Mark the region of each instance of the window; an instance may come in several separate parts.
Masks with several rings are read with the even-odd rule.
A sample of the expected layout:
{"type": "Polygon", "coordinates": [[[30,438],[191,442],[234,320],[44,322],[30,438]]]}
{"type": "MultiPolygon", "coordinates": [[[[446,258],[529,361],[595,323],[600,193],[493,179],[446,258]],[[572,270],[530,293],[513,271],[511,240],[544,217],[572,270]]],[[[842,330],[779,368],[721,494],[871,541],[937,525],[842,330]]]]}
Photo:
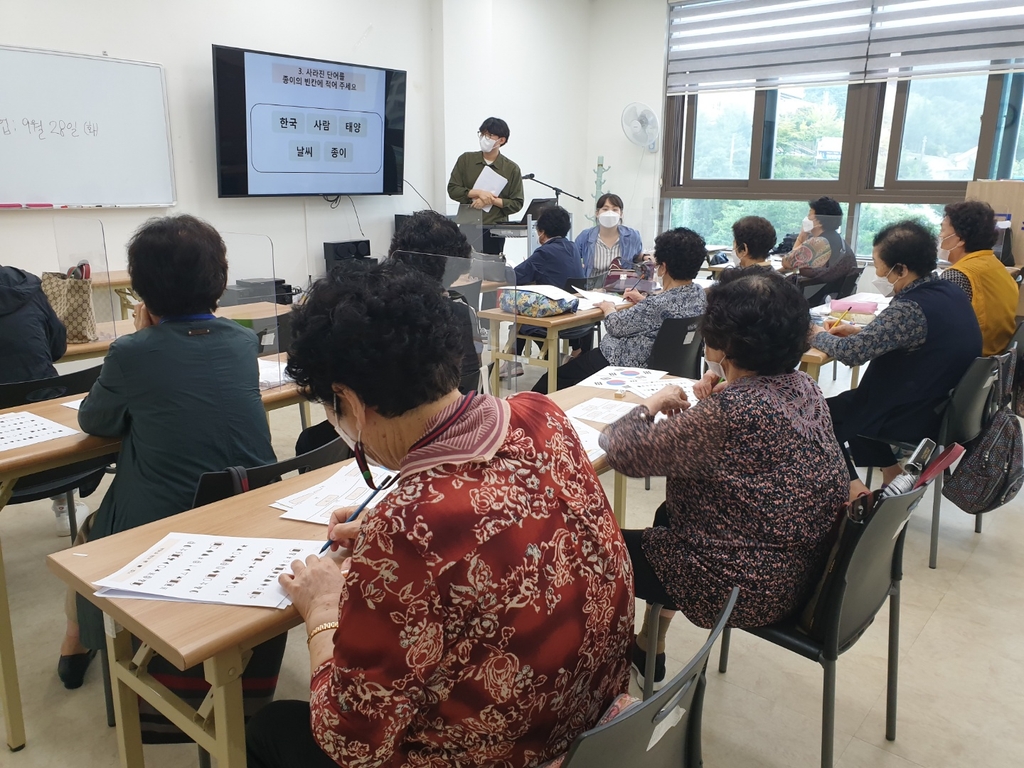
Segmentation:
{"type": "Polygon", "coordinates": [[[731,246],[733,239],[731,226],[738,219],[748,215],[761,216],[769,220],[776,229],[777,241],[781,242],[786,233],[799,233],[802,220],[807,214],[808,202],[787,201],[700,199],[673,199],[669,218],[670,228],[687,227],[701,235],[709,245],[720,245],[731,246]]]}
{"type": "Polygon", "coordinates": [[[870,257],[873,249],[872,242],[876,234],[888,224],[907,219],[915,219],[937,231],[943,217],[943,205],[932,204],[874,203],[863,203],[860,207],[855,249],[858,256],[870,257]]]}
{"type": "Polygon", "coordinates": [[[1000,104],[994,152],[990,178],[997,179],[1024,179],[1024,116],[1021,111],[1024,106],[1024,72],[1004,76],[1003,89],[1000,104]]]}
{"type": "Polygon", "coordinates": [[[749,171],[754,104],[754,91],[728,92],[702,94],[697,99],[693,168],[693,179],[747,179],[749,171]]]}
{"type": "Polygon", "coordinates": [[[775,107],[775,128],[771,173],[766,177],[776,179],[838,179],[841,159],[847,96],[847,85],[820,87],[784,88],[776,90],[775,107]]]}
{"type": "Polygon", "coordinates": [[[911,81],[908,93],[906,115],[903,131],[898,172],[899,180],[966,181],[973,179],[988,79],[985,75],[950,78],[928,78],[911,81]]]}

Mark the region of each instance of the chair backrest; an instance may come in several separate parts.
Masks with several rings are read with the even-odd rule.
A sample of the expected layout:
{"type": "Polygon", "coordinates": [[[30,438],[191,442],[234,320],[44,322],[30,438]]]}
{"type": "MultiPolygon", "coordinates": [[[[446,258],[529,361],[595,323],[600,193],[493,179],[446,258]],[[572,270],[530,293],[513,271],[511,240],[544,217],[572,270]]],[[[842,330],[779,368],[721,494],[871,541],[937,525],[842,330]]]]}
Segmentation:
{"type": "Polygon", "coordinates": [[[845,277],[828,282],[823,282],[815,278],[799,278],[797,284],[803,293],[811,308],[824,304],[825,300],[828,296],[837,297],[844,285],[845,277]]]}
{"type": "Polygon", "coordinates": [[[845,298],[854,294],[857,292],[858,283],[864,271],[864,267],[859,267],[845,276],[837,294],[835,298],[845,298]]]}
{"type": "Polygon", "coordinates": [[[834,659],[857,640],[870,624],[890,594],[894,582],[902,578],[902,554],[905,524],[928,487],[923,486],[909,492],[878,501],[867,519],[860,522],[847,520],[833,562],[831,580],[820,598],[825,603],[824,644],[826,658],[834,659]]]}
{"type": "Polygon", "coordinates": [[[222,471],[204,473],[200,478],[193,503],[193,508],[202,506],[279,481],[285,473],[296,471],[307,471],[320,468],[348,458],[350,450],[342,438],[338,437],[325,445],[307,453],[282,461],[250,469],[239,467],[230,467],[222,471]]]}
{"type": "Polygon", "coordinates": [[[672,375],[695,379],[700,378],[700,362],[702,338],[700,327],[701,316],[686,318],[671,318],[665,319],[655,339],[647,365],[650,369],[663,370],[672,375]]]}
{"type": "Polygon", "coordinates": [[[700,696],[695,699],[702,684],[700,679],[705,669],[712,647],[726,626],[739,594],[739,587],[734,587],[705,643],[680,673],[649,699],[632,705],[611,721],[580,734],[570,747],[561,768],[619,768],[632,765],[642,765],[646,768],[677,768],[694,765],[690,748],[694,740],[693,729],[700,727],[699,709],[702,704],[700,696]]]}
{"type": "Polygon", "coordinates": [[[70,395],[88,393],[101,371],[102,365],[85,369],[66,374],[33,381],[8,383],[0,385],[0,408],[8,408],[62,397],[70,395]]]}
{"type": "Polygon", "coordinates": [[[478,311],[480,307],[480,300],[482,284],[482,280],[476,280],[453,286],[449,289],[449,293],[453,295],[457,295],[462,297],[471,310],[478,311]]]}
{"type": "Polygon", "coordinates": [[[952,392],[945,411],[939,437],[940,446],[956,442],[965,445],[979,435],[988,420],[993,387],[998,379],[999,361],[994,357],[979,357],[974,360],[952,392]]]}

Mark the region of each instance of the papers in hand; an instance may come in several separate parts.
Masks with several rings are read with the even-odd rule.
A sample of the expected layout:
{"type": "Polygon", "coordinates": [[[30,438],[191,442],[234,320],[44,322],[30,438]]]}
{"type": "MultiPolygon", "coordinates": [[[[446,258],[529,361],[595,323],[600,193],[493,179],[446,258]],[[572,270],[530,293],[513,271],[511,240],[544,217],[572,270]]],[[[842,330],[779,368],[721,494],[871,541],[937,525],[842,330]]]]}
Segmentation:
{"type": "Polygon", "coordinates": [[[577,405],[565,412],[569,417],[604,424],[611,424],[635,408],[638,404],[600,398],[594,398],[577,405]]]}
{"type": "MultiPolygon", "coordinates": [[[[351,462],[322,483],[275,502],[271,507],[285,511],[281,518],[327,525],[333,510],[342,507],[357,506],[372,493],[362,477],[356,464],[351,462]]],[[[377,467],[371,467],[374,484],[379,486],[387,478],[387,471],[377,467]]],[[[376,506],[390,491],[379,493],[367,506],[371,508],[376,506]]]]}
{"type": "MultiPolygon", "coordinates": [[[[499,196],[508,181],[499,174],[489,165],[485,165],[472,188],[484,190],[491,193],[492,195],[499,196]]],[[[494,207],[489,205],[481,210],[488,212],[494,207]]]]}
{"type": "Polygon", "coordinates": [[[645,399],[655,394],[668,385],[675,385],[681,387],[686,395],[691,405],[697,402],[693,389],[695,381],[688,379],[673,379],[653,380],[629,385],[624,389],[632,394],[645,399]]]}
{"type": "Polygon", "coordinates": [[[292,381],[292,379],[286,375],[285,370],[286,363],[273,360],[258,359],[259,377],[259,386],[261,390],[282,386],[286,382],[292,381]]]}
{"type": "Polygon", "coordinates": [[[116,573],[96,582],[98,596],[110,598],[121,597],[276,608],[285,608],[291,601],[277,581],[281,573],[291,573],[291,563],[317,553],[322,545],[321,541],[232,537],[177,533],[170,533],[116,573]]]}
{"type": "Polygon", "coordinates": [[[579,383],[579,386],[587,386],[604,389],[627,389],[631,386],[658,380],[667,375],[665,371],[661,371],[630,367],[607,366],[579,383]]]}
{"type": "Polygon", "coordinates": [[[77,430],[27,412],[14,412],[0,415],[0,451],[12,450],[34,444],[78,434],[77,430]]]}

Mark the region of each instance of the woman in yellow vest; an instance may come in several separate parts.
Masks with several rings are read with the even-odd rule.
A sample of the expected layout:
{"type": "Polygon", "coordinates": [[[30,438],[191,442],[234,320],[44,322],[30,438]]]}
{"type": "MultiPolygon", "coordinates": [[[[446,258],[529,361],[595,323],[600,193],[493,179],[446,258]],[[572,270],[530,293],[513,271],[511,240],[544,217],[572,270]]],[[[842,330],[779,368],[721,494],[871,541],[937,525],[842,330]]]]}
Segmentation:
{"type": "Polygon", "coordinates": [[[945,207],[939,235],[939,259],[946,259],[953,265],[941,275],[962,288],[970,300],[977,316],[983,339],[983,355],[991,355],[1003,352],[1015,330],[1015,319],[1019,293],[1017,285],[1004,266],[995,256],[992,249],[997,237],[993,210],[987,203],[971,200],[949,204],[945,207]]]}

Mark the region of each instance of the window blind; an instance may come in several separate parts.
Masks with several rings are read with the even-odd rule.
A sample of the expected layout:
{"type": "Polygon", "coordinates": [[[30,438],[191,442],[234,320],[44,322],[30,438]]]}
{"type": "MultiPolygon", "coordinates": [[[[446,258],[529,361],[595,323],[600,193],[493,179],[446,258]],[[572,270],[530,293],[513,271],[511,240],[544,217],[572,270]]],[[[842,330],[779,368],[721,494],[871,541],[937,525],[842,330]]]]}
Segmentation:
{"type": "Polygon", "coordinates": [[[1001,72],[1024,68],[1024,3],[1001,0],[731,0],[683,0],[670,6],[667,91],[670,95],[710,91],[869,81],[914,75],[1001,72]]]}

